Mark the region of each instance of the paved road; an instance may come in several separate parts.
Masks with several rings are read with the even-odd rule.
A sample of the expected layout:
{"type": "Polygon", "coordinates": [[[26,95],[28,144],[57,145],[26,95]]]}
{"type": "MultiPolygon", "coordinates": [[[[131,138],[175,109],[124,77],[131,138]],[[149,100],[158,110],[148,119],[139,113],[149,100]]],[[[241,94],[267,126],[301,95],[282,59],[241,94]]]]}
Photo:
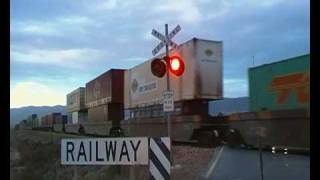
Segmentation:
{"type": "MultiPolygon", "coordinates": [[[[204,176],[204,179],[217,180],[260,180],[259,152],[255,150],[232,149],[227,147],[223,147],[215,150],[214,157],[210,163],[209,169],[204,176]]],[[[310,179],[310,156],[304,155],[285,154],[281,153],[263,152],[263,166],[264,180],[305,180],[310,179]]]]}

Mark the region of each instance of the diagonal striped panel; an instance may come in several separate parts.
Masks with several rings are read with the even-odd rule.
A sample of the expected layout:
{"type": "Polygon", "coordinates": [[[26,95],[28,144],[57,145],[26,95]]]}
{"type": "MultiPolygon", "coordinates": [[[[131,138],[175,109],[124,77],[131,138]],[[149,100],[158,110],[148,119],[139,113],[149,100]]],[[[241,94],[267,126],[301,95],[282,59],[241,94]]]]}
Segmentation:
{"type": "Polygon", "coordinates": [[[149,164],[150,168],[149,166],[150,172],[150,179],[154,179],[156,180],[160,179],[164,179],[160,172],[159,171],[156,167],[152,162],[151,160],[150,162],[150,166],[149,164]]]}
{"type": "Polygon", "coordinates": [[[168,172],[166,167],[165,169],[165,165],[161,163],[157,156],[156,155],[152,150],[150,150],[149,155],[150,162],[152,162],[159,171],[164,178],[167,179],[168,176],[169,178],[169,172],[168,172]]]}
{"type": "Polygon", "coordinates": [[[149,147],[149,163],[150,179],[156,179],[154,180],[162,179],[169,180],[170,178],[170,169],[171,165],[170,160],[170,139],[168,138],[150,138],[149,141],[150,142],[149,147]]]}
{"type": "Polygon", "coordinates": [[[169,151],[163,143],[158,141],[159,142],[155,142],[152,138],[150,141],[150,146],[152,146],[152,149],[149,151],[153,151],[154,154],[156,154],[157,158],[167,171],[168,173],[170,170],[170,153],[169,151]]]}

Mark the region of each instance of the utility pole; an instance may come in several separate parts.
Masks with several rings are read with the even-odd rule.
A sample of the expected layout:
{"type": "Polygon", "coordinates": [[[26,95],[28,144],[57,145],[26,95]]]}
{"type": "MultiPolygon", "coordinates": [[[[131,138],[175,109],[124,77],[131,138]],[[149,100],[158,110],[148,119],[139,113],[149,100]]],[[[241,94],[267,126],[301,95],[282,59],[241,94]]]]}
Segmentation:
{"type": "MultiPolygon", "coordinates": [[[[170,112],[167,112],[167,117],[166,115],[167,120],[168,130],[168,136],[170,139],[170,143],[172,142],[171,139],[171,125],[170,116],[170,112]]],[[[167,76],[167,91],[170,91],[170,79],[169,75],[170,77],[169,69],[170,63],[166,63],[167,71],[166,70],[167,76]]],[[[165,24],[165,37],[168,37],[168,24],[165,24]]],[[[168,58],[169,54],[169,47],[167,43],[166,42],[166,47],[165,45],[166,51],[166,55],[168,58]]]]}

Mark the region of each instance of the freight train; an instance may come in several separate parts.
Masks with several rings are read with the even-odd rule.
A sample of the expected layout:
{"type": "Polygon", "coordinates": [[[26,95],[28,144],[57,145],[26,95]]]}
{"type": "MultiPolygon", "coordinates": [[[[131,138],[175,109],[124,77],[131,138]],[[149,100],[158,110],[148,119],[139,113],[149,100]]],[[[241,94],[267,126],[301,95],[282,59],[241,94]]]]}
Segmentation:
{"type": "MultiPolygon", "coordinates": [[[[257,145],[261,140],[266,147],[272,145],[309,148],[309,79],[309,55],[302,56],[249,69],[249,79],[250,107],[249,112],[237,113],[226,115],[210,116],[210,103],[223,99],[223,41],[213,41],[194,38],[181,44],[176,51],[170,51],[170,56],[179,56],[185,62],[185,72],[180,76],[170,75],[170,86],[174,94],[174,110],[171,114],[172,136],[172,141],[195,141],[200,144],[212,146],[223,143],[229,143],[241,145],[257,145]]],[[[54,131],[63,131],[71,133],[83,133],[110,136],[167,136],[167,123],[164,118],[164,113],[162,109],[162,94],[166,89],[166,78],[160,78],[153,75],[150,66],[154,58],[164,58],[164,53],[130,69],[112,69],[104,73],[67,95],[68,122],[66,123],[52,125],[54,131]]]]}

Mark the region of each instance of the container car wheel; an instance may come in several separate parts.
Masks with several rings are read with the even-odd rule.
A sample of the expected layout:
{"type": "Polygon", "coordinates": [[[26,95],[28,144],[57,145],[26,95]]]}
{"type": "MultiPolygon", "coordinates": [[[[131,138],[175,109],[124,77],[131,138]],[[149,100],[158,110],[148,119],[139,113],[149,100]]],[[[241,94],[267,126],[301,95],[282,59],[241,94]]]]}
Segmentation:
{"type": "Polygon", "coordinates": [[[219,136],[217,131],[215,130],[213,131],[204,131],[198,132],[198,134],[197,138],[199,146],[206,147],[214,147],[218,145],[219,143],[219,139],[218,135],[219,136]]]}
{"type": "Polygon", "coordinates": [[[84,135],[85,134],[85,130],[82,124],[81,123],[78,130],[79,134],[80,134],[84,135]]]}
{"type": "Polygon", "coordinates": [[[112,137],[123,137],[124,135],[124,133],[121,127],[114,127],[110,129],[109,135],[112,137]]]}
{"type": "Polygon", "coordinates": [[[236,129],[231,129],[230,128],[229,133],[227,136],[227,143],[229,147],[233,148],[237,147],[246,146],[246,144],[240,132],[236,129]]]}

